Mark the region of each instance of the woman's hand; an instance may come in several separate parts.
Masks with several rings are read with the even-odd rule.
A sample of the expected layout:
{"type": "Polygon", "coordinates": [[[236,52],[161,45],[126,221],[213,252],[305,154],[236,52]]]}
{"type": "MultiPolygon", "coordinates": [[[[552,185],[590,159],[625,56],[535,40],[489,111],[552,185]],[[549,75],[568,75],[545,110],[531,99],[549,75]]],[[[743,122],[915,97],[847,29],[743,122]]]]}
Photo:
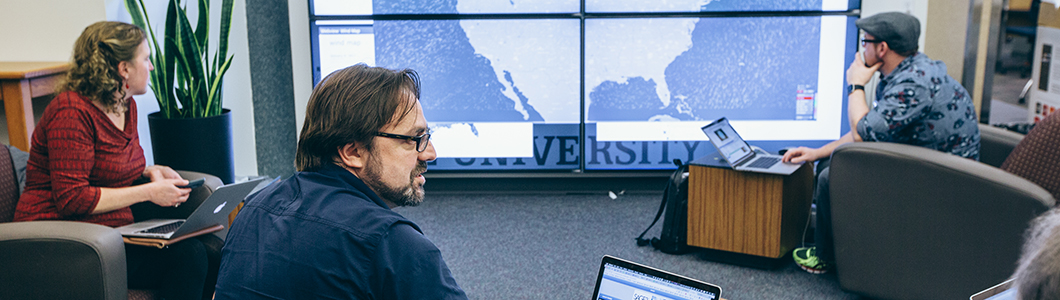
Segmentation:
{"type": "Polygon", "coordinates": [[[154,180],[150,183],[144,185],[148,193],[148,200],[162,207],[176,207],[187,200],[191,192],[191,188],[181,188],[177,187],[188,184],[188,180],[180,179],[178,175],[178,179],[166,179],[154,180]]]}
{"type": "Polygon", "coordinates": [[[152,182],[157,181],[164,179],[181,179],[180,175],[170,167],[161,165],[153,165],[145,168],[143,172],[143,176],[148,177],[152,182]]]}

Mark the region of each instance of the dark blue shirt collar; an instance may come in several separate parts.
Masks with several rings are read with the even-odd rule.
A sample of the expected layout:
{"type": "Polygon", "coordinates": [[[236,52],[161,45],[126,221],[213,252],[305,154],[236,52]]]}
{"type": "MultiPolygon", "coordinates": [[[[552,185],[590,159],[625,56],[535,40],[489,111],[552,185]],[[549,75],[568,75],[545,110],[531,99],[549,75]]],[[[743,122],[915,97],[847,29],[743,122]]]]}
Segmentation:
{"type": "Polygon", "coordinates": [[[315,172],[331,177],[337,178],[346,183],[353,189],[360,191],[376,204],[389,210],[391,208],[369,187],[360,179],[350,171],[333,163],[326,163],[315,172]]]}

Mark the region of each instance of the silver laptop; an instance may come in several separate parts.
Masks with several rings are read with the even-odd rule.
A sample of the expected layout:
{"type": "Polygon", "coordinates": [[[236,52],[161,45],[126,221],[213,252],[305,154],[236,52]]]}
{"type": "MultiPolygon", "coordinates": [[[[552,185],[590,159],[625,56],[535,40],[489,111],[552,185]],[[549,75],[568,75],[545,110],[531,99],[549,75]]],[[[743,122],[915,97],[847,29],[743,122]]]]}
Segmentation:
{"type": "Polygon", "coordinates": [[[239,183],[225,185],[218,188],[186,219],[154,219],[131,224],[117,228],[123,236],[169,239],[173,237],[177,237],[219,224],[227,224],[227,216],[241,202],[266,178],[260,178],[239,183]]]}
{"type": "Polygon", "coordinates": [[[1016,300],[1016,291],[1012,289],[1013,279],[1009,279],[1003,282],[985,290],[970,296],[969,300],[1016,300]]]}
{"type": "Polygon", "coordinates": [[[801,165],[781,162],[783,156],[757,152],[735,132],[727,119],[723,117],[701,128],[708,137],[712,145],[717,149],[719,153],[734,170],[785,175],[789,175],[796,171],[801,165]]]}
{"type": "Polygon", "coordinates": [[[700,300],[712,300],[719,299],[722,291],[719,286],[627,261],[610,256],[604,256],[601,265],[593,295],[593,300],[644,299],[677,299],[700,300]]]}

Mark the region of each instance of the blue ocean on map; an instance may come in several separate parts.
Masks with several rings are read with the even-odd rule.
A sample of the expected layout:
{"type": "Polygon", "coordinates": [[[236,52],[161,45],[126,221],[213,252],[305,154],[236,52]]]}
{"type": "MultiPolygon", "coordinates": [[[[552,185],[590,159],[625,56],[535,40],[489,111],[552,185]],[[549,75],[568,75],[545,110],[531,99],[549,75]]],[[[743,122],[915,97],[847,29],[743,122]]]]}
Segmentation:
{"type": "MultiPolygon", "coordinates": [[[[662,79],[666,81],[669,99],[660,99],[656,90],[661,82],[631,74],[622,82],[610,80],[595,86],[588,86],[587,121],[636,121],[713,120],[723,116],[736,120],[796,120],[796,95],[801,87],[817,87],[820,46],[820,17],[769,17],[765,18],[702,18],[697,21],[691,35],[691,47],[681,53],[667,65],[662,79]]],[[[587,55],[601,55],[585,59],[602,60],[601,65],[623,64],[631,58],[620,55],[611,55],[607,49],[587,51],[587,55]]],[[[669,43],[652,35],[624,37],[628,43],[653,45],[669,43]]],[[[620,20],[598,20],[601,30],[620,28],[621,23],[630,21],[620,20]]],[[[586,71],[586,77],[596,76],[595,69],[586,71]]]]}

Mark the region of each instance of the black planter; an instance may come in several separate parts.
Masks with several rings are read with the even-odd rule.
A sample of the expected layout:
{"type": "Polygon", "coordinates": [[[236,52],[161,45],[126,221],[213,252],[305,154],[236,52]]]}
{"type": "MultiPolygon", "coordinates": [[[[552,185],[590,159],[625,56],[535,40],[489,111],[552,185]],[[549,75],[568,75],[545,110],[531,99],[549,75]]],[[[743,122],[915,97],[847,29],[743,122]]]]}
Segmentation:
{"type": "Polygon", "coordinates": [[[203,118],[181,119],[171,119],[163,118],[159,112],[149,114],[148,118],[155,164],[168,166],[176,170],[196,171],[217,176],[226,184],[232,183],[234,179],[234,160],[232,146],[231,114],[229,109],[223,109],[222,115],[203,118]]]}

